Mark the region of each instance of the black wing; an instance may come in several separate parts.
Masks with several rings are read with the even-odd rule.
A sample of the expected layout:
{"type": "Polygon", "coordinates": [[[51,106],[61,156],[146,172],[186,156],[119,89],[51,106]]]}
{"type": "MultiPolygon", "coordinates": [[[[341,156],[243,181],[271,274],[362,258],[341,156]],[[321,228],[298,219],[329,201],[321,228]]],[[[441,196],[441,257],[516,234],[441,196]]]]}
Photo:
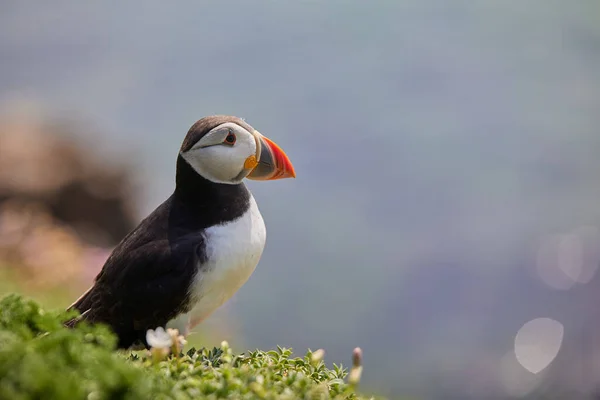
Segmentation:
{"type": "MultiPolygon", "coordinates": [[[[138,245],[132,245],[135,241],[135,230],[131,235],[123,240],[123,246],[119,246],[113,253],[96,279],[95,285],[70,307],[79,310],[82,315],[77,319],[92,322],[101,322],[110,325],[119,338],[119,347],[128,347],[138,341],[144,342],[146,330],[162,326],[181,313],[189,311],[189,289],[195,275],[203,262],[204,246],[203,236],[196,232],[174,238],[154,240],[138,245]]],[[[71,321],[71,326],[78,321],[71,321]]]]}

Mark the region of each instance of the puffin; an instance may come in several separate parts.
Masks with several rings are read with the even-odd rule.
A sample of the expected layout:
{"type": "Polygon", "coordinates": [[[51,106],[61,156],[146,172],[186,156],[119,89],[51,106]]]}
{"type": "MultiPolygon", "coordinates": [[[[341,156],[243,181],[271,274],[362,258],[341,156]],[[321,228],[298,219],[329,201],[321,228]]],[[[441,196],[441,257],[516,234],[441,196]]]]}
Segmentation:
{"type": "Polygon", "coordinates": [[[70,328],[84,320],[91,324],[102,323],[109,326],[118,338],[118,348],[147,348],[146,332],[157,327],[176,328],[184,336],[236,293],[254,271],[262,255],[266,239],[266,228],[255,199],[244,183],[244,179],[264,181],[296,177],[294,167],[282,149],[243,120],[234,116],[215,115],[202,118],[192,125],[184,139],[177,157],[175,187],[173,193],[124,238],[113,250],[90,288],[66,310],[77,310],[80,314],[65,323],[70,328]]]}

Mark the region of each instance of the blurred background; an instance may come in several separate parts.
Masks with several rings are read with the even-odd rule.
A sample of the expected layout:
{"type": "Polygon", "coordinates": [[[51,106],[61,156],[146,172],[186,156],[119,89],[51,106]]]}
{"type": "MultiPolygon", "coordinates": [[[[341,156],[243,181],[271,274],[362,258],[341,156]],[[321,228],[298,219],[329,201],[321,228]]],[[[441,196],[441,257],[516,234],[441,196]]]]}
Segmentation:
{"type": "Polygon", "coordinates": [[[600,251],[600,2],[547,0],[491,2],[415,0],[404,1],[200,2],[170,2],[1,2],[0,23],[0,294],[16,290],[37,298],[47,307],[65,307],[90,285],[114,245],[173,191],[176,154],[187,129],[200,117],[216,113],[238,115],[283,147],[296,167],[297,179],[271,183],[249,182],[268,226],[268,241],[260,266],[239,293],[200,327],[193,344],[215,345],[225,338],[239,351],[251,348],[293,347],[300,355],[308,348],[325,348],[327,361],[349,364],[352,348],[361,345],[365,355],[364,389],[395,397],[406,395],[435,399],[555,398],[590,399],[600,394],[600,277],[596,276],[600,251]]]}

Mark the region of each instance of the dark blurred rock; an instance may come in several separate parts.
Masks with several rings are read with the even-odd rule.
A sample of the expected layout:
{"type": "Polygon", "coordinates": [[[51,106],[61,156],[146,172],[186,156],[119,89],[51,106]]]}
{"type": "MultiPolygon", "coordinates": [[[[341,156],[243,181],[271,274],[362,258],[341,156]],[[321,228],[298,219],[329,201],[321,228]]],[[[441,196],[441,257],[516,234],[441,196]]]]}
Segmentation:
{"type": "Polygon", "coordinates": [[[38,203],[44,207],[55,220],[72,228],[84,242],[95,246],[110,247],[119,242],[134,226],[136,219],[132,211],[133,207],[131,194],[132,182],[130,170],[127,165],[117,165],[111,160],[98,154],[98,149],[84,146],[73,138],[74,125],[62,125],[43,123],[27,120],[6,120],[0,122],[0,205],[8,200],[32,203],[38,203]]]}

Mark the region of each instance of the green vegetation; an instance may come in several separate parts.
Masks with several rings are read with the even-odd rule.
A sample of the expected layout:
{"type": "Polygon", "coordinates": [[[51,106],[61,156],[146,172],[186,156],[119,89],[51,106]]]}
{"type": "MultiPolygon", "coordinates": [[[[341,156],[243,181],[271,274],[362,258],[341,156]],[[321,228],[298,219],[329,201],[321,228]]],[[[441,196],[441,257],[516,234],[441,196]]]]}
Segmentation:
{"type": "Polygon", "coordinates": [[[16,295],[9,295],[0,301],[0,399],[157,399],[228,398],[299,399],[363,399],[354,390],[360,378],[360,353],[355,351],[354,364],[346,382],[347,370],[340,365],[328,370],[322,360],[323,351],[309,352],[302,358],[291,358],[291,350],[279,348],[275,351],[255,351],[235,356],[226,342],[219,348],[196,350],[192,348],[187,353],[155,348],[150,351],[135,352],[115,351],[116,338],[107,327],[81,324],[75,329],[64,328],[62,323],[76,314],[45,311],[35,302],[16,295]]]}

